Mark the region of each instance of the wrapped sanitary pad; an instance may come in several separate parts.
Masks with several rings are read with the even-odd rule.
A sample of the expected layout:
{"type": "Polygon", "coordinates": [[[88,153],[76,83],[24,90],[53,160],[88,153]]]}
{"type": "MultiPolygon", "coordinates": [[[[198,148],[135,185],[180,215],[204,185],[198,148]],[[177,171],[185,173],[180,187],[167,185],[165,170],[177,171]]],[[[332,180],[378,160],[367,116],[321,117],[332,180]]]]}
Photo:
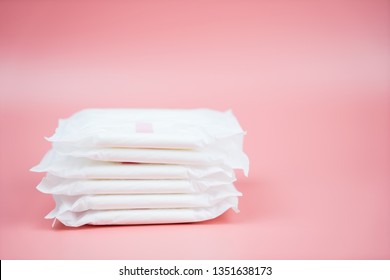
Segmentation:
{"type": "Polygon", "coordinates": [[[241,196],[241,193],[236,190],[234,186],[230,184],[208,190],[209,191],[187,194],[149,194],[101,195],[86,195],[76,196],[54,195],[54,198],[56,202],[56,207],[52,212],[47,215],[47,218],[53,218],[62,213],[67,211],[78,212],[89,210],[105,210],[138,209],[154,209],[177,208],[213,207],[218,203],[229,197],[234,197],[241,196]]]}
{"type": "Polygon", "coordinates": [[[70,156],[78,158],[85,158],[99,161],[118,162],[127,162],[148,163],[167,164],[190,165],[205,166],[226,165],[235,169],[242,169],[247,175],[249,167],[249,161],[247,157],[240,148],[233,145],[222,147],[218,146],[200,149],[157,149],[135,148],[98,148],[94,147],[90,148],[77,148],[61,145],[54,145],[56,151],[59,155],[70,156]]]}
{"type": "Polygon", "coordinates": [[[52,142],[79,147],[116,147],[151,148],[191,149],[209,146],[216,143],[231,145],[231,141],[241,146],[244,133],[235,117],[230,111],[222,112],[206,109],[181,110],[157,109],[86,109],[75,114],[68,119],[60,121],[55,134],[47,139],[52,142]]]}
{"type": "Polygon", "coordinates": [[[67,156],[63,156],[51,150],[44,157],[40,164],[30,170],[40,172],[48,172],[54,175],[65,178],[92,179],[199,179],[207,176],[219,179],[232,180],[235,176],[233,170],[227,166],[194,166],[180,165],[158,164],[147,164],[123,162],[105,162],[67,156]]]}
{"type": "Polygon", "coordinates": [[[205,177],[200,180],[171,180],[173,179],[166,180],[162,179],[156,180],[130,180],[91,179],[71,179],[58,177],[48,173],[37,187],[38,190],[46,194],[74,196],[83,195],[106,194],[160,194],[169,193],[173,194],[180,193],[193,193],[202,192],[212,188],[217,188],[226,184],[234,183],[234,179],[227,180],[225,179],[221,180],[205,177]]]}
{"type": "Polygon", "coordinates": [[[122,210],[107,210],[103,211],[95,210],[89,210],[82,212],[75,212],[69,211],[58,215],[55,217],[66,226],[77,227],[88,224],[95,225],[105,225],[110,224],[114,225],[137,224],[154,224],[177,223],[199,222],[216,218],[231,208],[235,211],[238,211],[238,200],[236,196],[225,200],[212,207],[206,208],[181,208],[159,209],[122,210]]]}
{"type": "Polygon", "coordinates": [[[61,221],[64,225],[75,227],[87,224],[99,225],[122,224],[179,223],[198,222],[215,218],[231,208],[238,213],[238,197],[242,195],[233,184],[236,179],[234,169],[242,169],[247,176],[249,169],[249,159],[243,151],[243,141],[245,133],[234,116],[230,111],[222,112],[206,109],[181,110],[155,109],[86,109],[75,114],[67,119],[60,120],[55,134],[47,139],[52,143],[52,149],[46,153],[41,162],[30,170],[37,172],[47,172],[46,176],[36,188],[42,192],[53,195],[57,207],[45,217],[61,221]]]}

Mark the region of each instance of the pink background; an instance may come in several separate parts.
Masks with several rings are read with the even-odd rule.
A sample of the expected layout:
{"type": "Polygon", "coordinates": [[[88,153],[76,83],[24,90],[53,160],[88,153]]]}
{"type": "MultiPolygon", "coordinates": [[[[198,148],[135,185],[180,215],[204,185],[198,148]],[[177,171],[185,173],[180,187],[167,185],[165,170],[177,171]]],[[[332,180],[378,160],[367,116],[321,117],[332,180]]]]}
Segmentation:
{"type": "Polygon", "coordinates": [[[0,1],[0,188],[0,259],[7,259],[343,259],[390,259],[390,1],[150,1],[16,1],[0,1]],[[240,173],[237,187],[245,194],[240,203],[241,214],[236,215],[231,211],[215,220],[198,224],[172,225],[87,227],[70,229],[60,225],[51,230],[51,221],[42,219],[53,207],[52,199],[34,189],[43,175],[28,172],[51,146],[42,138],[52,134],[59,119],[87,107],[140,107],[187,108],[207,107],[220,110],[232,109],[248,133],[244,147],[251,160],[250,177],[245,179],[240,173]]]}

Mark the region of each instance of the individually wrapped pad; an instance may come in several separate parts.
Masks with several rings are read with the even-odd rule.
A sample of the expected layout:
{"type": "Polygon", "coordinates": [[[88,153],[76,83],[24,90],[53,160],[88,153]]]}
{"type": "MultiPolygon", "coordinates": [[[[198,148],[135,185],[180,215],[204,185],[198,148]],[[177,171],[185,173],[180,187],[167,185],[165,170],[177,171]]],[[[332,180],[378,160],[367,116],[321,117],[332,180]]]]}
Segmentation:
{"type": "Polygon", "coordinates": [[[206,109],[181,110],[177,109],[86,109],[75,114],[69,118],[64,120],[60,120],[59,125],[54,135],[47,139],[52,142],[66,143],[81,147],[81,146],[151,148],[164,148],[189,149],[203,147],[214,143],[220,140],[227,140],[231,137],[239,135],[243,136],[244,133],[237,120],[231,112],[222,112],[206,109]]]}
{"type": "Polygon", "coordinates": [[[218,147],[219,146],[193,150],[173,149],[163,149],[109,148],[98,148],[94,147],[90,148],[77,148],[59,144],[53,146],[54,148],[59,154],[76,157],[87,158],[94,160],[104,161],[123,162],[151,163],[168,164],[195,165],[226,165],[236,169],[242,169],[247,175],[249,167],[249,161],[246,155],[242,150],[242,148],[231,145],[224,148],[218,147]]]}
{"type": "Polygon", "coordinates": [[[189,193],[200,192],[226,184],[232,183],[235,179],[219,180],[215,180],[211,178],[204,178],[201,180],[126,180],[82,179],[70,179],[58,177],[50,174],[47,174],[46,176],[37,187],[37,189],[46,194],[69,195],[73,196],[78,195],[114,194],[134,194],[157,193],[189,193]]]}
{"type": "Polygon", "coordinates": [[[119,195],[91,195],[75,196],[53,195],[57,205],[54,210],[45,217],[48,218],[53,218],[67,211],[78,212],[89,210],[111,210],[130,209],[175,208],[208,207],[212,207],[217,203],[229,197],[238,196],[243,195],[231,184],[211,189],[205,192],[189,194],[141,194],[119,195]]]}
{"type": "Polygon", "coordinates": [[[204,208],[187,208],[165,209],[150,209],[128,210],[89,210],[82,212],[73,212],[69,211],[59,215],[56,218],[62,223],[67,226],[76,227],[88,224],[97,225],[112,225],[135,224],[152,224],[177,223],[198,222],[212,219],[218,217],[230,208],[238,212],[237,206],[238,202],[238,197],[229,197],[212,207],[204,208]]]}
{"type": "Polygon", "coordinates": [[[112,162],[105,162],[60,155],[52,150],[45,155],[40,164],[32,168],[31,171],[40,172],[48,172],[54,175],[65,178],[92,179],[190,179],[203,178],[207,176],[217,179],[230,179],[235,178],[234,171],[230,168],[226,166],[192,166],[178,165],[156,164],[127,164],[112,162]]]}

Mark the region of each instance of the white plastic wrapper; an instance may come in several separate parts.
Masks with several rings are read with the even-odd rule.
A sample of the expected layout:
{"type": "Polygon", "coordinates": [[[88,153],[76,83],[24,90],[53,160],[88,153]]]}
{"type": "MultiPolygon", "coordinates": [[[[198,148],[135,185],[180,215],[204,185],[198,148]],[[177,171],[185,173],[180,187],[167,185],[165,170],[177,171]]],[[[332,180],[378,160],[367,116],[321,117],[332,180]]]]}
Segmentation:
{"type": "Polygon", "coordinates": [[[76,158],[69,156],[63,156],[51,150],[45,155],[40,164],[32,168],[31,171],[38,172],[48,172],[56,176],[67,178],[90,179],[198,179],[206,177],[212,178],[218,180],[228,180],[235,179],[234,171],[230,167],[224,166],[193,166],[179,165],[157,164],[128,164],[124,163],[96,161],[82,158],[76,158]]]}
{"type": "Polygon", "coordinates": [[[211,207],[229,197],[234,197],[243,195],[231,184],[214,188],[208,191],[190,194],[141,194],[119,195],[92,195],[74,196],[54,195],[56,205],[55,209],[48,214],[45,218],[53,218],[67,211],[78,212],[89,210],[106,210],[147,209],[182,208],[211,207]]]}
{"type": "Polygon", "coordinates": [[[242,169],[247,176],[249,169],[249,162],[248,158],[241,148],[234,145],[216,146],[199,149],[161,149],[129,148],[101,148],[92,147],[88,148],[84,147],[78,148],[61,144],[54,144],[54,150],[60,154],[70,156],[102,161],[125,162],[146,163],[169,164],[192,165],[224,165],[229,166],[234,169],[242,169]]]}
{"type": "Polygon", "coordinates": [[[44,193],[58,195],[70,195],[68,196],[85,195],[114,194],[144,194],[185,193],[191,193],[202,192],[212,188],[216,188],[222,185],[233,183],[234,179],[222,180],[215,180],[207,177],[200,180],[128,180],[86,179],[70,179],[58,177],[48,173],[37,187],[38,190],[44,193]]]}
{"type": "Polygon", "coordinates": [[[176,223],[198,222],[213,219],[219,216],[229,209],[231,208],[237,212],[238,198],[236,197],[231,197],[224,200],[212,207],[204,208],[187,208],[165,209],[149,209],[127,210],[89,210],[82,212],[73,212],[69,211],[61,214],[55,218],[68,227],[77,227],[88,224],[95,225],[114,225],[137,224],[153,224],[176,223]]]}
{"type": "Polygon", "coordinates": [[[236,141],[238,146],[242,144],[242,138],[245,133],[231,111],[223,112],[207,109],[182,110],[178,109],[85,109],[66,119],[61,120],[55,134],[47,139],[52,142],[63,143],[77,147],[116,147],[149,148],[190,149],[199,148],[225,141],[236,141]]]}

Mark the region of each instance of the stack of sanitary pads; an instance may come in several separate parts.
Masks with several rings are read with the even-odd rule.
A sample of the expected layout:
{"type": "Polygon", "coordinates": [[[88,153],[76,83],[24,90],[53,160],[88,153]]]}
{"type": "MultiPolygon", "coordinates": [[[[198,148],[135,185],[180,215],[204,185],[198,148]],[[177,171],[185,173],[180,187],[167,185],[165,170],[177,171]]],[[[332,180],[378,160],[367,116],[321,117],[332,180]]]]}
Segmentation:
{"type": "Polygon", "coordinates": [[[53,195],[56,205],[55,209],[46,216],[60,221],[65,225],[75,227],[84,225],[178,223],[203,221],[215,218],[231,208],[238,212],[238,198],[241,194],[232,183],[236,180],[234,169],[241,169],[248,175],[249,161],[243,150],[244,133],[237,120],[230,111],[222,112],[206,109],[179,110],[157,109],[86,109],[75,114],[67,119],[60,120],[54,136],[46,139],[52,142],[52,148],[32,171],[48,173],[37,188],[42,192],[53,195]]]}

